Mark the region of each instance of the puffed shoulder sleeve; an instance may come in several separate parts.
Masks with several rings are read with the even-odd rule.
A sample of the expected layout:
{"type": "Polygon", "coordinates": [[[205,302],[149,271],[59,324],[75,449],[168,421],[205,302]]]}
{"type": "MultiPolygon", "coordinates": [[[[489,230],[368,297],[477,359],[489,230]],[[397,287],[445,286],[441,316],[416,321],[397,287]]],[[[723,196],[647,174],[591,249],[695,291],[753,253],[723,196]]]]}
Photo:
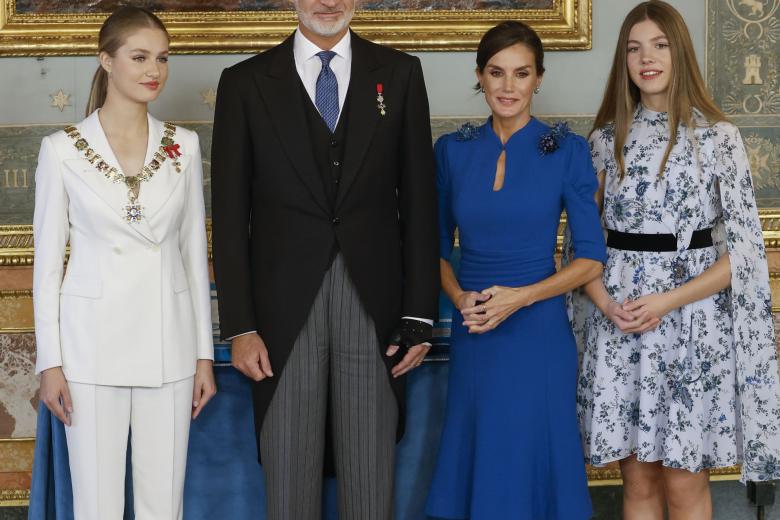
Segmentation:
{"type": "Polygon", "coordinates": [[[563,181],[563,200],[572,237],[572,243],[574,251],[573,258],[587,258],[606,263],[607,258],[605,242],[601,226],[599,212],[594,198],[598,186],[598,182],[591,158],[587,141],[578,135],[571,134],[567,139],[569,151],[566,174],[563,181]]]}
{"type": "Polygon", "coordinates": [[[454,242],[454,234],[456,226],[454,217],[452,211],[452,190],[449,173],[448,146],[449,136],[445,135],[437,140],[434,148],[436,163],[437,177],[436,177],[439,207],[439,225],[440,257],[448,261],[452,253],[454,242]]]}

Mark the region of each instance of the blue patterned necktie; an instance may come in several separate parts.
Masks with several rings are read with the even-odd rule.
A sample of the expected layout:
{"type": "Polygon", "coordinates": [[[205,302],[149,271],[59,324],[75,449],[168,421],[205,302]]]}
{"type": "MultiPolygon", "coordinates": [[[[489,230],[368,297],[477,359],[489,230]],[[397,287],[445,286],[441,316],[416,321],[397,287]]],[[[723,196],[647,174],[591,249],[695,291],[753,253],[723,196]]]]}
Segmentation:
{"type": "Polygon", "coordinates": [[[322,67],[316,83],[315,104],[323,119],[332,133],[334,133],[339,114],[338,82],[335,75],[330,67],[330,63],[336,53],[332,51],[322,51],[316,54],[320,59],[322,63],[322,67]]]}

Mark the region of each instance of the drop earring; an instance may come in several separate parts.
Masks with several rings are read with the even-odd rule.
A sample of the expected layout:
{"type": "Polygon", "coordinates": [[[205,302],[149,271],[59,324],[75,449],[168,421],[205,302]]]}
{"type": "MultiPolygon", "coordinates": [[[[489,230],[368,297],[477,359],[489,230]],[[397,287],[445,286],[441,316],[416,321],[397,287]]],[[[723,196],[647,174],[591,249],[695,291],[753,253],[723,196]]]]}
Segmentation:
{"type": "Polygon", "coordinates": [[[538,86],[533,90],[534,94],[539,94],[541,91],[540,87],[538,86]]]}
{"type": "Polygon", "coordinates": [[[479,91],[482,93],[485,93],[485,89],[484,87],[480,85],[479,91]]]}

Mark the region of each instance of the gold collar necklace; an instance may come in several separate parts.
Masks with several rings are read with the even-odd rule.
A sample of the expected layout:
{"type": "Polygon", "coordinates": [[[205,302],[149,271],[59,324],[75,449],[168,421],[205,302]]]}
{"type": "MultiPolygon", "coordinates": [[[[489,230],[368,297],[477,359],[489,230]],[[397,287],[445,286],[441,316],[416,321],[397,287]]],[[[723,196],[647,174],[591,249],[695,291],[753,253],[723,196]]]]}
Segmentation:
{"type": "Polygon", "coordinates": [[[67,126],[64,130],[69,137],[74,141],[74,146],[90,164],[94,165],[105,177],[114,183],[123,182],[128,188],[127,194],[129,203],[122,208],[126,220],[131,223],[139,223],[143,218],[143,206],[137,203],[138,196],[136,192],[141,182],[149,181],[169,156],[172,160],[178,174],[182,171],[178,157],[182,156],[179,150],[179,145],[174,142],[173,138],[176,132],[176,126],[169,122],[164,122],[165,129],[159,148],[154,154],[152,160],[142,168],[140,173],[135,176],[126,176],[115,167],[108,164],[91,146],[81,135],[75,126],[67,126]]]}

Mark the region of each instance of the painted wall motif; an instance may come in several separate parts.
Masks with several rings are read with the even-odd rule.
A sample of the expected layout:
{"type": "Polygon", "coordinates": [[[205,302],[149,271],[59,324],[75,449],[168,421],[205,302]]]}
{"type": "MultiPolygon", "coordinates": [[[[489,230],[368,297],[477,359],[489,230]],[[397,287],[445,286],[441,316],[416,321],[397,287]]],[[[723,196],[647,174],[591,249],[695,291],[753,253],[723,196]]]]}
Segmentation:
{"type": "Polygon", "coordinates": [[[739,126],[749,155],[759,203],[765,207],[780,207],[780,0],[711,0],[708,17],[707,66],[707,81],[716,101],[733,122],[739,126]]]}
{"type": "MultiPolygon", "coordinates": [[[[407,11],[416,10],[455,10],[478,9],[550,9],[554,7],[554,0],[364,0],[362,8],[369,10],[407,11]]],[[[156,11],[268,11],[291,9],[289,0],[141,0],[133,3],[156,11]]],[[[121,0],[16,0],[16,13],[23,14],[81,13],[111,12],[119,6],[128,2],[121,0]]]]}

